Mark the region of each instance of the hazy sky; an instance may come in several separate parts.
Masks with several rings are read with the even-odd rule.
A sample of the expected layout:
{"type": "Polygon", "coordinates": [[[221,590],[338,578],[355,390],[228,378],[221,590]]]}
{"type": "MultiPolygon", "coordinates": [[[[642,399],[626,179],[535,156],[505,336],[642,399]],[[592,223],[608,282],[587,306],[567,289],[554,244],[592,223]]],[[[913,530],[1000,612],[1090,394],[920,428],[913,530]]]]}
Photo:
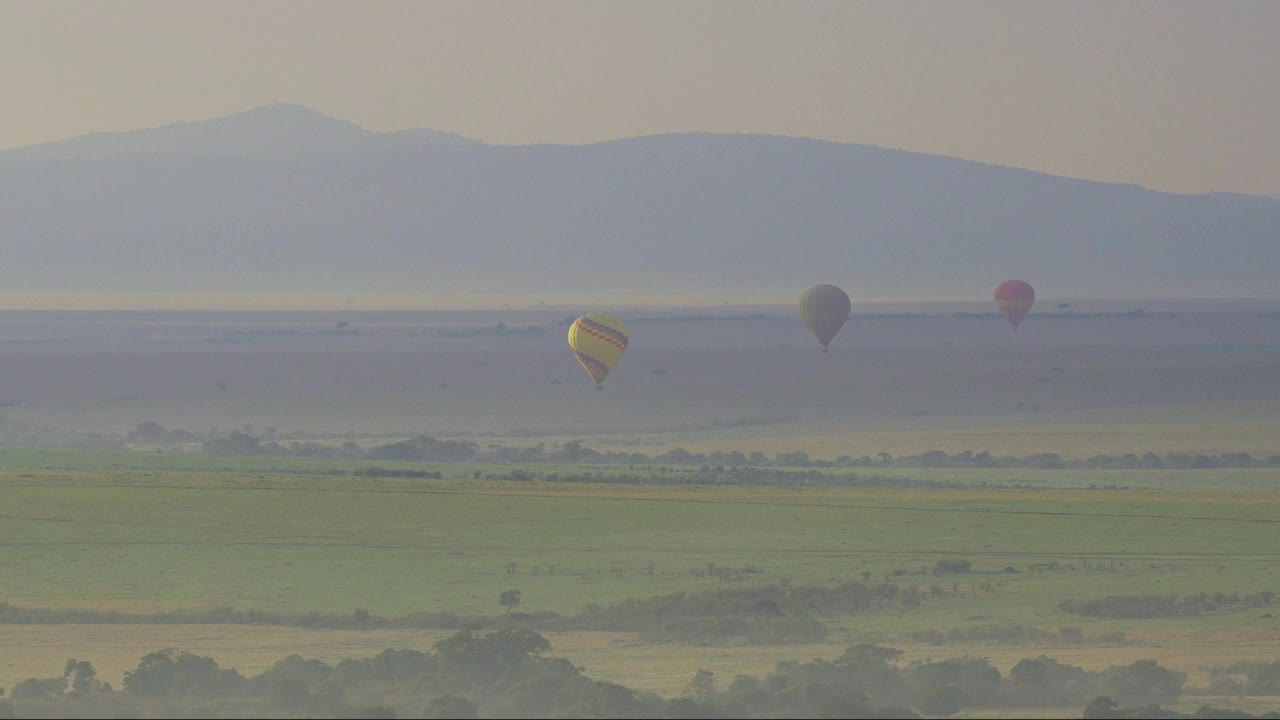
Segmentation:
{"type": "Polygon", "coordinates": [[[193,2],[0,0],[0,149],[101,131],[119,131],[220,116],[275,102],[296,102],[378,131],[420,127],[448,130],[491,143],[586,143],[646,134],[689,131],[775,133],[907,149],[1178,192],[1229,191],[1280,195],[1280,1],[973,2],[659,1],[421,2],[241,1],[193,2]]]}

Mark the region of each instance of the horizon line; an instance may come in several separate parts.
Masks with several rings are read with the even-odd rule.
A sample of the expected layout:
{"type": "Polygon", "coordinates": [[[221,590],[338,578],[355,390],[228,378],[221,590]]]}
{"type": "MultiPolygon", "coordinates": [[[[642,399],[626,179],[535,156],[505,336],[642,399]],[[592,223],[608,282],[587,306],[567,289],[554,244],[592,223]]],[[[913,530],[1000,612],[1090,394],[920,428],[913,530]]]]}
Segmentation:
{"type": "MultiPolygon", "coordinates": [[[[698,293],[614,294],[586,293],[578,295],[521,293],[323,293],[203,292],[0,292],[0,311],[153,312],[233,311],[238,312],[326,311],[331,312],[362,311],[552,310],[591,306],[606,309],[705,309],[792,307],[798,300],[773,293],[754,296],[729,296],[698,293]]],[[[1043,306],[1079,303],[1174,303],[1179,304],[1280,303],[1280,296],[1220,296],[1216,297],[1154,296],[1127,297],[1109,296],[1066,296],[1037,298],[1043,306]]],[[[854,305],[888,306],[897,305],[973,305],[993,302],[988,297],[915,297],[853,296],[854,305]]]]}

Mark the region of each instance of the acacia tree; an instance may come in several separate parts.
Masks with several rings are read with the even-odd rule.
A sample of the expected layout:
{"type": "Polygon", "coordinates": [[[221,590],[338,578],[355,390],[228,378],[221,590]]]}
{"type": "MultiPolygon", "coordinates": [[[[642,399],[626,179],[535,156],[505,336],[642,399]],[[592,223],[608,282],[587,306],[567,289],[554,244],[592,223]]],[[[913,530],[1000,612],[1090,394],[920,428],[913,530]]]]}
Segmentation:
{"type": "Polygon", "coordinates": [[[86,695],[104,688],[101,682],[97,677],[96,672],[90,661],[79,661],[75,659],[70,659],[65,663],[64,678],[66,679],[70,694],[77,695],[86,695]]]}
{"type": "Polygon", "coordinates": [[[512,589],[502,592],[499,599],[500,604],[505,607],[507,614],[510,614],[511,610],[520,604],[521,598],[521,591],[512,589]]]}

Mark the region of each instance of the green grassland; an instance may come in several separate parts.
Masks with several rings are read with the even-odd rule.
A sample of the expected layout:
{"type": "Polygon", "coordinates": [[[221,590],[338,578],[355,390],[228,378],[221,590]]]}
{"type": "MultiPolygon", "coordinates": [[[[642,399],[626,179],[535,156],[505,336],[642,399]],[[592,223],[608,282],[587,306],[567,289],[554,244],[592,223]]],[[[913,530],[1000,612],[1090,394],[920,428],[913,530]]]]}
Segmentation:
{"type": "MultiPolygon", "coordinates": [[[[1060,601],[1132,594],[1256,593],[1280,587],[1280,469],[1179,470],[859,469],[858,474],[951,483],[944,487],[745,486],[500,480],[517,465],[377,462],[380,467],[441,472],[442,479],[367,478],[348,474],[374,464],[369,461],[268,457],[222,457],[184,453],[2,450],[0,460],[0,601],[23,607],[147,612],[199,608],[350,614],[359,607],[386,617],[423,611],[492,616],[503,612],[497,596],[508,588],[522,591],[519,611],[575,614],[588,607],[665,594],[783,583],[828,586],[865,578],[926,591],[921,605],[822,619],[831,631],[824,643],[803,645],[698,647],[648,644],[629,634],[593,631],[552,633],[556,653],[586,665],[594,676],[669,694],[680,694],[693,671],[705,667],[728,679],[738,672],[763,673],[779,660],[835,656],[848,643],[870,641],[902,648],[905,660],[984,655],[1002,669],[1042,653],[1093,669],[1149,657],[1191,674],[1202,685],[1209,665],[1280,657],[1280,628],[1273,608],[1235,608],[1186,617],[1141,620],[1083,618],[1058,611],[1060,601]],[[1053,634],[1069,626],[1083,631],[1082,642],[969,640],[935,645],[912,638],[916,632],[1017,625],[1053,634]],[[972,560],[972,572],[935,575],[929,569],[944,559],[972,560]],[[704,571],[710,566],[759,569],[738,581],[719,580],[704,571]]],[[[0,627],[1,681],[54,672],[60,655],[93,658],[113,680],[148,650],[177,645],[211,654],[228,665],[258,668],[296,650],[332,661],[393,646],[427,648],[447,630],[322,631],[279,627],[142,626],[0,627]],[[51,644],[48,652],[25,652],[35,642],[51,644]]],[[[637,471],[620,467],[535,465],[528,470],[609,478],[637,471]]],[[[672,468],[671,476],[688,479],[695,468],[672,468]]]]}
{"type": "Polygon", "coordinates": [[[1053,608],[1063,599],[1133,593],[1256,592],[1280,587],[1280,498],[1266,488],[1280,480],[1277,471],[882,470],[883,475],[972,480],[974,487],[913,489],[804,487],[655,486],[474,480],[474,472],[502,472],[501,466],[420,465],[445,472],[442,480],[373,479],[325,474],[358,467],[359,461],[67,452],[0,451],[0,546],[0,597],[16,605],[144,610],[223,606],[260,610],[346,612],[362,607],[382,616],[424,611],[496,614],[498,593],[511,587],[523,591],[522,610],[568,613],[629,598],[723,587],[725,583],[692,572],[708,565],[760,568],[747,582],[833,583],[918,570],[946,557],[972,559],[975,574],[942,578],[904,574],[896,583],[943,584],[948,592],[901,617],[860,616],[847,622],[858,629],[952,625],[977,614],[996,622],[1062,625],[1053,608]],[[1062,570],[1030,574],[1026,565],[1058,561],[1062,570]],[[979,483],[1015,480],[1032,488],[982,487],[979,483]],[[998,583],[990,592],[956,588],[987,581],[998,583]]]}

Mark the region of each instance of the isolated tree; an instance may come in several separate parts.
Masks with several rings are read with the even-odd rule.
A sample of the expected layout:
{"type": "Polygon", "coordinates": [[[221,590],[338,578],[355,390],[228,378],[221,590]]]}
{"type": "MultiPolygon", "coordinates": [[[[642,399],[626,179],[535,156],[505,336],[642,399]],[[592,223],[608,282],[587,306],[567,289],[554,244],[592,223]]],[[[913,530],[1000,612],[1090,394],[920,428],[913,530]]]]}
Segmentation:
{"type": "Polygon", "coordinates": [[[79,661],[75,659],[69,659],[65,664],[64,674],[70,694],[77,695],[86,695],[101,689],[101,683],[97,678],[95,670],[90,661],[79,661]]]}
{"type": "Polygon", "coordinates": [[[695,674],[690,684],[689,689],[695,700],[700,703],[705,704],[710,704],[714,698],[715,694],[715,678],[713,672],[703,669],[699,669],[695,674]]]}
{"type": "Polygon", "coordinates": [[[502,592],[499,599],[500,604],[505,607],[507,614],[510,614],[511,610],[519,605],[521,600],[521,591],[512,589],[502,592]]]}

